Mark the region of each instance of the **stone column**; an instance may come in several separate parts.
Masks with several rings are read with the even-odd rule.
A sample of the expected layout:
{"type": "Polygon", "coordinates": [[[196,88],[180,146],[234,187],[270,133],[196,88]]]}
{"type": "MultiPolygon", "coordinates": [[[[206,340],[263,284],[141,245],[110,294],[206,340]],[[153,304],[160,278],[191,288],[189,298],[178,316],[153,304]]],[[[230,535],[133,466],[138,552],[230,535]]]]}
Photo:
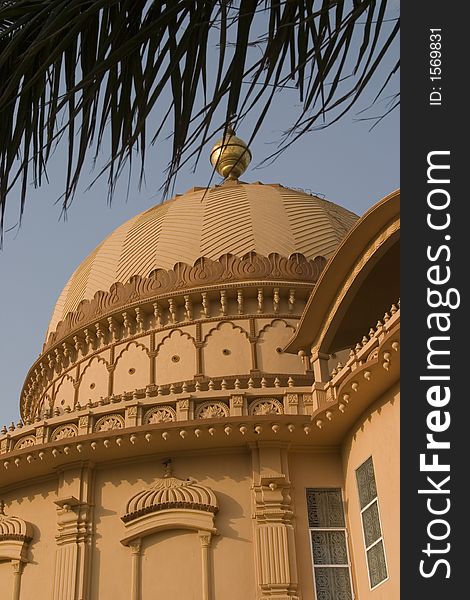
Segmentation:
{"type": "Polygon", "coordinates": [[[14,576],[13,589],[13,593],[12,600],[20,600],[21,577],[25,563],[21,560],[13,560],[12,563],[14,576]]]}
{"type": "Polygon", "coordinates": [[[262,442],[252,445],[253,486],[256,570],[260,600],[298,600],[298,584],[293,521],[293,514],[287,458],[287,447],[279,443],[262,442]]]}
{"type": "Polygon", "coordinates": [[[131,549],[132,555],[132,583],[131,600],[141,600],[141,555],[142,557],[141,548],[141,540],[139,539],[129,545],[131,549]]]}
{"type": "Polygon", "coordinates": [[[199,538],[201,543],[202,561],[202,600],[210,600],[210,572],[209,553],[209,549],[211,541],[211,533],[204,531],[199,531],[199,538]]]}

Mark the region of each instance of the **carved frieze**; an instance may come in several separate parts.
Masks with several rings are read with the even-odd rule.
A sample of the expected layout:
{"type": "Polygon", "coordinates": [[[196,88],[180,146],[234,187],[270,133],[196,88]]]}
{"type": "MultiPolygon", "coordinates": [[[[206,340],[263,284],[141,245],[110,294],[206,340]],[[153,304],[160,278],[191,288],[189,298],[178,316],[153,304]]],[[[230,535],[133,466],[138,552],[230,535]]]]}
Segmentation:
{"type": "Polygon", "coordinates": [[[168,406],[157,406],[147,411],[144,416],[143,424],[150,424],[154,423],[171,422],[176,421],[176,412],[172,407],[168,406]]]}
{"type": "Polygon", "coordinates": [[[95,432],[102,432],[124,428],[124,420],[122,416],[118,414],[109,414],[111,415],[106,415],[97,420],[94,429],[95,432]]]}
{"type": "Polygon", "coordinates": [[[77,426],[71,423],[70,423],[59,426],[51,433],[51,441],[57,441],[68,438],[75,437],[78,435],[78,430],[77,426]]]}
{"type": "Polygon", "coordinates": [[[192,266],[184,263],[177,263],[173,270],[156,269],[146,277],[134,276],[126,283],[115,282],[108,291],[98,291],[92,300],[83,300],[73,312],[69,313],[63,321],[59,322],[55,332],[51,333],[45,345],[46,350],[77,328],[134,302],[152,298],[159,295],[210,285],[240,281],[265,279],[310,282],[315,284],[326,263],[326,258],[319,256],[312,260],[297,252],[286,258],[274,252],[265,257],[253,251],[240,258],[230,254],[225,254],[215,261],[204,257],[199,258],[192,266]]]}
{"type": "Polygon", "coordinates": [[[279,400],[272,398],[263,399],[265,398],[256,400],[250,404],[249,411],[249,415],[257,415],[262,416],[274,414],[283,414],[284,412],[282,403],[279,400]]]}
{"type": "Polygon", "coordinates": [[[223,418],[229,416],[229,408],[225,403],[221,402],[208,401],[203,403],[199,405],[196,411],[196,418],[200,419],[223,418]]]}

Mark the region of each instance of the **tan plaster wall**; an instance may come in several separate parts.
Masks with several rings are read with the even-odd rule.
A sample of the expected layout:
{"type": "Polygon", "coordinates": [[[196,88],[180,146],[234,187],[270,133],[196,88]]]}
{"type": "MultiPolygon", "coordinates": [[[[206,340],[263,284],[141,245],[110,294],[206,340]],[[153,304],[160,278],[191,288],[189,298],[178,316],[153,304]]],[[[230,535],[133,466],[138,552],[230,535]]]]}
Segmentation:
{"type": "MultiPolygon", "coordinates": [[[[56,498],[56,481],[40,482],[16,491],[4,493],[2,497],[6,504],[5,511],[7,515],[15,515],[33,524],[33,540],[29,547],[29,561],[24,568],[21,583],[21,600],[27,600],[36,598],[47,599],[52,598],[53,577],[56,547],[55,540],[57,518],[56,517],[56,506],[53,502],[56,498]],[[38,590],[41,590],[41,595],[38,595],[38,590]]],[[[4,573],[3,567],[0,571],[0,589],[3,593],[4,573]]],[[[10,596],[2,593],[0,598],[9,600],[10,596]]]]}
{"type": "Polygon", "coordinates": [[[93,403],[99,401],[101,397],[106,397],[108,394],[108,389],[109,373],[107,367],[107,362],[101,356],[94,357],[87,363],[83,366],[81,370],[78,397],[78,401],[81,406],[85,406],[89,402],[93,403]]]}
{"type": "Polygon", "coordinates": [[[400,597],[399,580],[399,563],[400,495],[399,462],[400,458],[399,435],[399,387],[395,386],[371,406],[369,414],[360,420],[343,443],[343,467],[346,474],[345,487],[345,498],[349,524],[350,542],[355,568],[355,582],[357,596],[362,600],[396,600],[400,597]],[[389,578],[371,591],[368,576],[355,471],[371,455],[373,459],[378,495],[379,507],[389,578]]]}
{"type": "MultiPolygon", "coordinates": [[[[202,456],[173,456],[174,476],[182,478],[193,477],[200,483],[211,488],[218,498],[220,509],[215,519],[215,523],[220,535],[213,538],[210,551],[213,577],[214,597],[234,600],[254,598],[255,583],[252,539],[253,535],[251,515],[251,465],[249,453],[214,454],[202,456]]],[[[119,543],[125,532],[125,527],[120,518],[128,498],[149,485],[162,475],[161,456],[154,460],[118,466],[97,472],[95,486],[96,548],[93,554],[92,600],[110,600],[129,596],[131,583],[131,550],[119,543]]],[[[147,539],[144,544],[143,574],[144,590],[143,600],[150,598],[151,581],[158,569],[153,574],[144,566],[155,559],[165,563],[164,586],[171,587],[171,581],[178,582],[187,566],[190,578],[195,581],[201,575],[200,544],[196,534],[174,536],[159,533],[151,537],[156,540],[160,536],[164,543],[159,550],[147,539]],[[196,560],[187,565],[183,557],[192,555],[193,551],[198,555],[196,560]]],[[[193,597],[171,593],[168,597],[193,597]]]]}
{"type": "Polygon", "coordinates": [[[340,450],[290,453],[289,464],[290,477],[293,488],[292,495],[295,513],[295,535],[299,582],[299,588],[302,599],[314,599],[313,571],[311,549],[309,536],[306,494],[306,488],[319,488],[324,487],[343,488],[343,477],[340,450]]]}
{"type": "Polygon", "coordinates": [[[191,532],[183,530],[175,530],[156,533],[145,538],[142,545],[142,600],[154,600],[158,598],[197,600],[201,597],[202,578],[201,557],[201,546],[197,532],[191,532]]]}
{"type": "Polygon", "coordinates": [[[156,382],[161,385],[177,381],[192,380],[196,372],[196,351],[193,340],[190,338],[188,333],[178,330],[174,330],[164,338],[157,349],[158,353],[156,359],[156,382]]]}

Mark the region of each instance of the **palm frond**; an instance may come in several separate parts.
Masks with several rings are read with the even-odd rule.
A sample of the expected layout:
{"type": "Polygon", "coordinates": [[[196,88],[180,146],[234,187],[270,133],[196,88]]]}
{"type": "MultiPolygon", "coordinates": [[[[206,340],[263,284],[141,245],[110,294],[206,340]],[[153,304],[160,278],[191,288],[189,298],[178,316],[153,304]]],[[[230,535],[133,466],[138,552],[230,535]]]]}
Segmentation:
{"type": "MultiPolygon", "coordinates": [[[[67,167],[63,203],[66,209],[76,191],[86,160],[92,152],[96,158],[106,145],[110,156],[100,174],[107,173],[110,195],[125,164],[137,153],[143,175],[147,144],[158,140],[172,115],[172,153],[166,177],[166,193],[182,164],[195,155],[196,160],[210,138],[230,122],[238,122],[257,109],[258,114],[251,138],[255,137],[267,116],[276,91],[295,84],[302,106],[299,117],[281,142],[280,152],[331,114],[335,120],[348,111],[359,99],[397,38],[399,25],[390,26],[386,16],[387,0],[174,0],[8,0],[0,3],[0,194],[1,230],[8,193],[19,183],[21,187],[20,212],[24,210],[29,182],[41,186],[53,150],[59,142],[67,145],[67,167]]],[[[380,87],[381,92],[397,68],[396,64],[380,87]]]]}

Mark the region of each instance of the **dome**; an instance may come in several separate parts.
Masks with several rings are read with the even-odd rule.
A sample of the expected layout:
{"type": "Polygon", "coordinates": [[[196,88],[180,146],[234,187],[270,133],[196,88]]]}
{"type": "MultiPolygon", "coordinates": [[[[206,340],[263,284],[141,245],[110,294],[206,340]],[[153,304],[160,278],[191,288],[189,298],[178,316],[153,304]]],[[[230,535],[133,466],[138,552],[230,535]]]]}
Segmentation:
{"type": "Polygon", "coordinates": [[[265,257],[274,252],[286,258],[297,252],[309,260],[319,256],[328,258],[357,219],[356,215],[337,205],[312,195],[275,184],[247,183],[227,181],[210,189],[195,188],[166,202],[155,206],[124,223],[102,242],[82,263],[73,274],[60,295],[52,314],[48,334],[56,330],[58,323],[77,308],[82,300],[91,300],[98,291],[107,292],[115,282],[125,283],[134,275],[145,277],[157,269],[171,269],[178,263],[185,263],[192,266],[201,257],[216,260],[227,253],[241,257],[253,251],[265,257]]]}
{"type": "Polygon", "coordinates": [[[138,493],[131,498],[126,505],[125,514],[122,518],[123,522],[127,522],[144,515],[162,510],[181,508],[209,512],[215,514],[218,510],[218,503],[215,495],[210,489],[198,484],[192,480],[183,480],[173,477],[169,473],[155,483],[150,489],[144,490],[138,493]]]}

